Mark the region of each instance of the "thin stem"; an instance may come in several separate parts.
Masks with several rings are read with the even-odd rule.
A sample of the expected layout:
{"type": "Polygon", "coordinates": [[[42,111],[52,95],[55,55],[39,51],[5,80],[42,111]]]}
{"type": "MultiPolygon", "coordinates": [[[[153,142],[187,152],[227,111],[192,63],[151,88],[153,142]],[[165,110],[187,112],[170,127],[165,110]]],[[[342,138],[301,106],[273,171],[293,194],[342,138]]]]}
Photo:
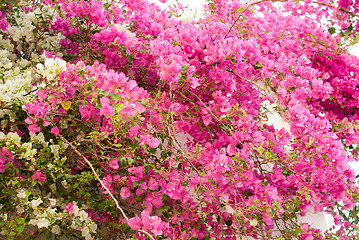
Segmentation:
{"type": "MultiPolygon", "coordinates": [[[[128,221],[129,219],[123,210],[120,206],[118,201],[117,200],[111,192],[105,185],[98,175],[90,161],[80,152],[77,149],[74,145],[65,138],[62,136],[61,136],[65,143],[66,143],[72,148],[74,152],[84,160],[89,166],[94,175],[101,185],[108,193],[109,195],[115,203],[116,207],[121,213],[128,223],[128,221]]],[[[152,237],[152,235],[145,231],[140,229],[139,231],[147,235],[151,240],[155,240],[156,239],[152,237]]]]}
{"type": "MultiPolygon", "coordinates": [[[[250,4],[239,14],[237,18],[231,26],[230,28],[224,37],[224,38],[228,38],[227,37],[232,30],[235,25],[243,15],[249,8],[250,7],[257,4],[262,3],[260,2],[271,1],[269,0],[259,0],[261,1],[254,2],[250,4]]],[[[281,1],[283,0],[278,0],[281,1]]]]}

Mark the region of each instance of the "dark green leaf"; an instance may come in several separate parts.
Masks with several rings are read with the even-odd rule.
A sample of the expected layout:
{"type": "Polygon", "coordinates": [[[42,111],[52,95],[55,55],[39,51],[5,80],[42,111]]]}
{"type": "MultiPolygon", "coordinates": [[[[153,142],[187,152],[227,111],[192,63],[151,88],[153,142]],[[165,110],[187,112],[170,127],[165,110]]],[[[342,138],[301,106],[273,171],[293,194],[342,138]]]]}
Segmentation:
{"type": "Polygon", "coordinates": [[[335,34],[336,30],[334,27],[330,27],[328,30],[329,33],[331,34],[335,34]]]}

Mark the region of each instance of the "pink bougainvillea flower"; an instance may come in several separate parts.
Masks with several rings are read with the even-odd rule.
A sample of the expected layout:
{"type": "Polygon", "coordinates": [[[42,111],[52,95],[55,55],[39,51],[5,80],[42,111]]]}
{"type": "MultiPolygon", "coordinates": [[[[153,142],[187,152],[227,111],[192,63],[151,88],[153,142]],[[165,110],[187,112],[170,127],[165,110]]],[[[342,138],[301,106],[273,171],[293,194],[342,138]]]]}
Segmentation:
{"type": "Polygon", "coordinates": [[[267,226],[273,226],[273,220],[265,211],[262,216],[263,221],[265,222],[267,226]]]}
{"type": "Polygon", "coordinates": [[[132,138],[137,135],[138,135],[139,130],[140,126],[138,125],[137,125],[133,126],[133,127],[129,129],[128,133],[128,137],[132,138]]]}
{"type": "Polygon", "coordinates": [[[7,170],[8,166],[4,165],[4,163],[0,161],[0,172],[2,172],[2,174],[5,170],[6,168],[7,170]]]}
{"type": "Polygon", "coordinates": [[[41,172],[42,171],[38,170],[32,175],[32,178],[33,180],[37,180],[42,181],[42,182],[46,180],[46,175],[41,173],[41,172]]]}
{"type": "Polygon", "coordinates": [[[52,133],[56,136],[60,135],[59,134],[59,130],[58,127],[54,127],[51,129],[51,133],[52,133]]]}
{"type": "Polygon", "coordinates": [[[345,229],[346,228],[349,228],[351,223],[349,222],[351,221],[346,221],[344,224],[345,229]]]}
{"type": "Polygon", "coordinates": [[[341,221],[343,217],[340,215],[336,215],[334,218],[334,224],[337,225],[341,225],[341,221]]]}
{"type": "Polygon", "coordinates": [[[44,128],[45,127],[49,126],[51,122],[47,120],[44,120],[43,123],[44,128]]]}
{"type": "Polygon", "coordinates": [[[126,199],[127,198],[131,196],[131,193],[129,188],[127,187],[122,187],[121,190],[120,194],[122,198],[126,199]]]}
{"type": "Polygon", "coordinates": [[[161,199],[161,195],[157,195],[153,197],[152,202],[153,206],[157,208],[161,208],[163,205],[163,203],[161,199]]]}
{"type": "Polygon", "coordinates": [[[153,138],[153,137],[149,139],[148,140],[147,142],[148,144],[151,148],[157,148],[159,146],[160,142],[157,138],[153,138]]]}
{"type": "Polygon", "coordinates": [[[28,116],[25,120],[25,123],[30,124],[32,124],[37,120],[33,117],[28,116]]]}
{"type": "Polygon", "coordinates": [[[90,107],[84,104],[79,106],[79,111],[81,115],[81,119],[85,120],[83,121],[88,121],[91,115],[91,112],[90,107]]]}
{"type": "Polygon", "coordinates": [[[163,224],[162,225],[162,220],[160,217],[156,216],[150,216],[148,212],[145,209],[143,212],[142,210],[141,216],[143,227],[143,228],[146,232],[147,230],[151,232],[155,235],[162,235],[163,231],[163,228],[167,225],[163,224]]]}
{"type": "Polygon", "coordinates": [[[252,136],[253,136],[253,140],[256,142],[260,142],[264,140],[265,140],[265,138],[260,131],[255,131],[257,132],[254,132],[252,136]]]}
{"type": "Polygon", "coordinates": [[[172,104],[172,110],[175,112],[180,112],[181,108],[181,104],[176,102],[172,104]]]}
{"type": "Polygon", "coordinates": [[[16,129],[13,131],[21,137],[24,133],[25,132],[20,131],[22,130],[16,129]]]}
{"type": "Polygon", "coordinates": [[[70,213],[74,213],[74,204],[73,203],[69,203],[65,206],[65,210],[69,212],[70,213]]]}
{"type": "Polygon", "coordinates": [[[15,164],[16,162],[12,154],[8,152],[7,148],[3,147],[2,147],[0,151],[0,172],[5,172],[3,171],[9,167],[4,164],[12,163],[16,166],[15,164]]]}
{"type": "Polygon", "coordinates": [[[47,98],[47,93],[45,89],[41,89],[39,90],[38,90],[36,94],[37,94],[40,102],[41,102],[47,98]]]}
{"type": "Polygon", "coordinates": [[[236,152],[236,148],[234,143],[233,145],[232,143],[228,145],[227,148],[227,152],[229,156],[233,156],[236,152]]]}
{"type": "Polygon", "coordinates": [[[101,104],[101,108],[100,113],[101,117],[103,115],[108,115],[112,116],[114,113],[113,109],[110,105],[110,101],[109,98],[105,97],[102,97],[100,100],[101,104]]]}
{"type": "Polygon", "coordinates": [[[206,125],[204,126],[208,126],[212,121],[212,116],[209,114],[205,114],[207,115],[203,115],[202,117],[203,123],[206,125]]]}
{"type": "Polygon", "coordinates": [[[34,134],[35,133],[40,132],[41,129],[40,128],[37,124],[33,124],[29,126],[28,127],[28,128],[30,136],[34,134]]]}
{"type": "Polygon", "coordinates": [[[114,169],[118,169],[119,168],[118,159],[111,159],[109,163],[109,166],[114,169]]]}
{"type": "Polygon", "coordinates": [[[148,188],[152,190],[157,190],[158,188],[158,182],[154,179],[153,178],[149,180],[148,184],[148,188]]]}
{"type": "Polygon", "coordinates": [[[128,91],[130,91],[134,89],[136,86],[137,88],[137,82],[133,80],[129,80],[131,81],[128,81],[125,89],[128,91]]]}
{"type": "Polygon", "coordinates": [[[7,28],[9,24],[5,18],[6,17],[1,17],[0,20],[0,26],[1,30],[5,31],[3,32],[7,31],[7,28]]]}
{"type": "MultiPolygon", "coordinates": [[[[139,167],[134,167],[128,168],[128,172],[133,174],[138,178],[143,178],[144,176],[144,171],[142,166],[137,166],[139,167]]],[[[136,179],[135,181],[137,181],[136,179]]]]}
{"type": "Polygon", "coordinates": [[[158,139],[153,137],[140,135],[140,144],[139,144],[140,146],[144,144],[148,144],[149,147],[153,148],[157,148],[159,146],[160,142],[158,139]]]}
{"type": "Polygon", "coordinates": [[[141,218],[136,214],[135,217],[129,219],[127,223],[128,223],[128,224],[132,230],[139,230],[141,228],[142,224],[141,218]]]}

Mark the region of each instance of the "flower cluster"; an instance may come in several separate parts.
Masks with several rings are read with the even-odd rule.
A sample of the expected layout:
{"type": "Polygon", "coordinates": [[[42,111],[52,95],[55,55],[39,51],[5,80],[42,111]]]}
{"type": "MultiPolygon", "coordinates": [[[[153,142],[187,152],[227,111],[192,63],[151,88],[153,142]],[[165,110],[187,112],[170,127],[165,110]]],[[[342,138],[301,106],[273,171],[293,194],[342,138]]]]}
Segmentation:
{"type": "Polygon", "coordinates": [[[178,239],[237,239],[245,236],[260,239],[342,239],[358,227],[347,218],[341,218],[342,211],[353,209],[359,198],[354,172],[348,164],[359,157],[359,128],[359,58],[348,55],[342,43],[346,36],[333,36],[324,28],[321,19],[325,17],[344,29],[355,20],[352,2],[322,3],[287,1],[280,4],[264,1],[249,4],[240,1],[222,0],[211,1],[206,7],[205,15],[198,21],[181,20],[181,6],[164,10],[146,0],[101,1],[58,0],[54,1],[33,1],[24,6],[21,1],[13,1],[5,7],[0,4],[0,135],[0,185],[2,189],[0,223],[0,235],[6,238],[28,239],[40,234],[50,237],[71,236],[88,239],[105,237],[135,239],[157,238],[178,239]],[[335,233],[324,232],[298,220],[298,216],[305,216],[311,209],[330,212],[341,229],[335,233]],[[285,126],[270,121],[275,115],[285,126]]]}

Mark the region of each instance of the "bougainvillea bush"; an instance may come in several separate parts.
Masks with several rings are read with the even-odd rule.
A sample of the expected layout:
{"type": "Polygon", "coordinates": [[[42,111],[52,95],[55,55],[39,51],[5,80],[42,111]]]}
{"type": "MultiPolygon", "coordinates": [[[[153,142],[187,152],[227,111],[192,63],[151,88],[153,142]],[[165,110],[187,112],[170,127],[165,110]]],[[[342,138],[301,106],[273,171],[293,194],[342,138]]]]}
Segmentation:
{"type": "Polygon", "coordinates": [[[222,0],[209,1],[201,20],[182,20],[181,16],[185,10],[180,4],[162,10],[155,4],[144,0],[92,1],[78,0],[47,0],[43,1],[0,1],[0,215],[1,239],[33,239],[40,235],[54,239],[183,239],[239,239],[243,237],[258,239],[357,239],[357,220],[341,216],[356,205],[359,191],[355,182],[355,173],[347,164],[358,159],[359,127],[359,59],[347,53],[348,39],[357,33],[357,1],[262,1],[253,2],[222,0]],[[325,233],[300,219],[311,211],[332,213],[338,230],[325,233]],[[286,128],[275,126],[268,120],[276,114],[286,128]]]}

